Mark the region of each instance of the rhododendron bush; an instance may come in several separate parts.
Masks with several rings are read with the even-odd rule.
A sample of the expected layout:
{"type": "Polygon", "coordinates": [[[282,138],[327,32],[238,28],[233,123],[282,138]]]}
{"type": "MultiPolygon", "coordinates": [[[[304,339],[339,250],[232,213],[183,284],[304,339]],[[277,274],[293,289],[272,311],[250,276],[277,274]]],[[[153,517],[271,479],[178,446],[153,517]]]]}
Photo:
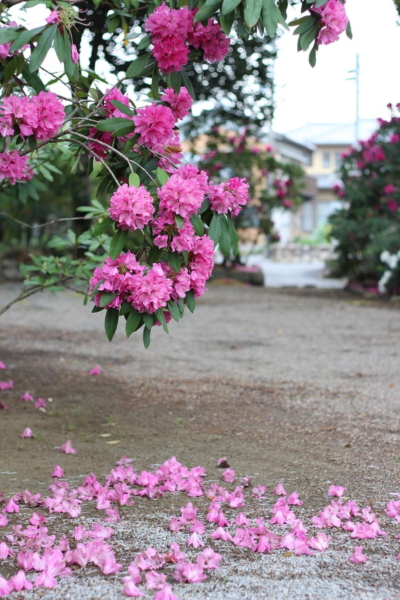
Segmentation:
{"type": "MultiPolygon", "coordinates": [[[[194,89],[188,73],[190,63],[213,63],[224,60],[229,52],[230,34],[244,38],[257,31],[272,37],[277,34],[278,24],[286,25],[287,0],[206,1],[190,0],[189,4],[114,0],[104,9],[99,2],[42,2],[34,0],[12,9],[13,2],[4,2],[1,16],[0,51],[2,94],[0,105],[0,179],[3,191],[33,180],[42,162],[51,169],[46,148],[66,147],[75,159],[71,170],[78,168],[95,177],[98,185],[91,203],[76,209],[92,226],[78,236],[71,229],[66,237],[55,237],[48,245],[58,251],[70,248],[72,254],[38,257],[32,256],[33,264],[22,267],[28,288],[18,299],[47,288],[54,292],[64,285],[75,286],[94,302],[93,312],[105,311],[105,329],[109,340],[113,339],[120,317],[125,320],[127,336],[142,328],[145,347],[149,346],[152,327],[160,324],[167,332],[169,319],[180,320],[186,307],[193,312],[197,298],[202,295],[213,268],[214,248],[217,244],[225,255],[237,252],[237,235],[233,221],[249,201],[249,183],[234,173],[225,180],[212,181],[207,172],[184,160],[178,126],[189,113],[194,99],[194,89]],[[97,66],[97,52],[101,44],[96,36],[99,16],[106,19],[106,36],[101,40],[104,53],[115,66],[115,84],[110,85],[97,66]],[[94,42],[88,66],[81,57],[83,33],[94,42]],[[35,21],[37,8],[40,4],[49,9],[42,21],[35,21]]],[[[292,23],[299,38],[299,49],[306,50],[313,44],[309,62],[314,64],[318,46],[336,41],[348,25],[344,3],[338,0],[303,1],[298,4],[304,16],[292,23]]]]}
{"type": "Polygon", "coordinates": [[[344,201],[344,207],[333,214],[329,220],[332,226],[331,235],[337,242],[333,271],[336,275],[349,277],[350,284],[378,292],[378,282],[382,281],[380,290],[398,294],[400,287],[396,256],[388,262],[388,256],[398,254],[400,246],[400,104],[395,108],[389,105],[392,113],[389,119],[379,119],[376,131],[369,140],[360,142],[359,147],[353,148],[343,157],[340,175],[343,184],[335,187],[338,197],[344,201]],[[387,274],[383,282],[382,277],[388,270],[388,264],[393,271],[387,274]]]}

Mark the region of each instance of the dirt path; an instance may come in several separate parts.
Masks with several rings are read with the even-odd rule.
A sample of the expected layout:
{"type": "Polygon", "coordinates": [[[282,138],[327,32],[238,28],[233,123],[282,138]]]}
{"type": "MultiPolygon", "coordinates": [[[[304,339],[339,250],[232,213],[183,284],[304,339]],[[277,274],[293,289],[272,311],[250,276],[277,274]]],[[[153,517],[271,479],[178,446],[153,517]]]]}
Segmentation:
{"type": "MultiPolygon", "coordinates": [[[[0,392],[10,410],[0,412],[0,490],[8,496],[27,488],[44,493],[55,463],[64,467],[70,483],[93,471],[99,475],[107,473],[121,455],[132,457],[137,471],[161,463],[174,455],[186,466],[204,465],[211,481],[221,477],[215,466],[219,456],[226,456],[239,476],[248,476],[271,489],[281,480],[290,491],[297,490],[305,503],[297,512],[306,521],[327,504],[326,490],[332,482],[348,488],[348,496],[378,512],[388,536],[374,540],[351,541],[345,532],[335,532],[330,550],[315,557],[285,555],[281,552],[261,555],[214,541],[214,547],[223,553],[224,567],[202,584],[174,586],[179,599],[256,600],[266,598],[357,599],[400,598],[399,564],[394,558],[400,550],[396,537],[400,526],[383,514],[384,505],[399,492],[400,311],[384,305],[367,305],[341,293],[336,296],[280,292],[236,286],[212,285],[193,316],[188,316],[167,335],[157,330],[149,350],[144,350],[139,339],[125,340],[121,331],[110,345],[102,332],[102,315],[91,315],[71,293],[37,296],[11,310],[0,323],[0,357],[10,368],[0,378],[14,380],[14,390],[0,392]],[[18,398],[27,389],[32,395],[53,399],[44,414],[18,398]],[[362,544],[371,561],[366,565],[354,566],[347,560],[355,544],[362,544]],[[70,437],[79,454],[72,456],[63,455],[56,449],[70,437]],[[89,378],[88,373],[95,364],[102,365],[102,376],[89,378]],[[34,440],[18,437],[25,426],[35,432],[34,440]]],[[[130,564],[132,532],[136,552],[152,544],[164,546],[170,539],[168,521],[187,500],[170,496],[153,503],[140,498],[116,527],[124,563],[130,564]]],[[[96,576],[63,581],[55,590],[21,593],[20,598],[124,598],[119,578],[96,576]]],[[[257,517],[268,512],[275,498],[270,495],[264,504],[249,500],[248,511],[257,517]]],[[[15,287],[0,286],[0,304],[12,297],[15,287]]],[[[204,499],[195,499],[200,509],[206,506],[204,499]]],[[[184,544],[186,535],[178,533],[178,540],[184,544]]]]}

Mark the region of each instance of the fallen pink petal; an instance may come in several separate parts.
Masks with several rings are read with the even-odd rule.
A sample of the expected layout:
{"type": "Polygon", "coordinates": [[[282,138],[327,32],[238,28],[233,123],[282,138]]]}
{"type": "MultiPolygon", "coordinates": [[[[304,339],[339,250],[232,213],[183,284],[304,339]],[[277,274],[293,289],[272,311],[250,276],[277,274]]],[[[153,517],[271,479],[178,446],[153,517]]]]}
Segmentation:
{"type": "Polygon", "coordinates": [[[34,402],[34,398],[29,392],[25,392],[20,398],[20,400],[30,402],[34,402]]]}
{"type": "Polygon", "coordinates": [[[57,478],[64,477],[64,470],[58,465],[56,465],[51,475],[51,477],[57,478]]]}
{"type": "Polygon", "coordinates": [[[38,398],[34,405],[34,408],[38,409],[41,408],[46,408],[47,405],[46,402],[44,398],[38,398]]]}
{"type": "Polygon", "coordinates": [[[72,443],[71,440],[67,440],[67,442],[61,446],[60,450],[65,453],[68,454],[76,454],[77,450],[72,447],[72,443]]]}
{"type": "Polygon", "coordinates": [[[363,547],[364,546],[355,546],[354,551],[354,552],[349,558],[350,561],[356,564],[365,563],[368,559],[368,557],[362,553],[363,547]]]}
{"type": "Polygon", "coordinates": [[[328,492],[328,496],[331,496],[342,497],[346,489],[346,488],[339,486],[333,485],[329,488],[328,492]]]}
{"type": "Polygon", "coordinates": [[[100,375],[101,373],[101,367],[98,365],[97,365],[90,371],[89,375],[93,376],[100,375]]]}
{"type": "Polygon", "coordinates": [[[20,437],[23,438],[30,438],[34,437],[33,434],[32,430],[29,428],[25,428],[20,437]]]}
{"type": "Polygon", "coordinates": [[[5,364],[3,363],[5,362],[0,361],[0,369],[5,369],[7,368],[5,364]]]}

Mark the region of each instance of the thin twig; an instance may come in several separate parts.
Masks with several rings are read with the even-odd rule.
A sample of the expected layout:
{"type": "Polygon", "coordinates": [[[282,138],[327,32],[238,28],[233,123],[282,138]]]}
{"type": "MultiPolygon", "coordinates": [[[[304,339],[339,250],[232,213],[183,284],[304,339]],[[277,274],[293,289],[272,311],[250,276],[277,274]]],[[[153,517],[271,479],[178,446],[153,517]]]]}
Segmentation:
{"type": "Polygon", "coordinates": [[[8,218],[21,225],[32,229],[45,227],[52,224],[63,221],[68,221],[83,220],[88,218],[86,216],[78,217],[74,217],[58,218],[48,222],[42,224],[34,225],[29,224],[19,220],[5,212],[0,212],[0,215],[8,218]]]}

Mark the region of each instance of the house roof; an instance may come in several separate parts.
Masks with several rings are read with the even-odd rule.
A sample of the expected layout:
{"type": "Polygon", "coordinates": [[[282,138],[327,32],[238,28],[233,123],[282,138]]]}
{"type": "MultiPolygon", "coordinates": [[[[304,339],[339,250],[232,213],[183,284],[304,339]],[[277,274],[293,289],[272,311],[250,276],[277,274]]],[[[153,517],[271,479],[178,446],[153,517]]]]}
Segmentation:
{"type": "MultiPolygon", "coordinates": [[[[330,145],[345,146],[349,146],[355,143],[355,123],[311,123],[285,133],[285,136],[298,142],[304,144],[313,144],[319,146],[330,145]]],[[[376,119],[361,119],[359,122],[359,136],[360,140],[368,139],[378,127],[378,123],[376,119]]]]}

